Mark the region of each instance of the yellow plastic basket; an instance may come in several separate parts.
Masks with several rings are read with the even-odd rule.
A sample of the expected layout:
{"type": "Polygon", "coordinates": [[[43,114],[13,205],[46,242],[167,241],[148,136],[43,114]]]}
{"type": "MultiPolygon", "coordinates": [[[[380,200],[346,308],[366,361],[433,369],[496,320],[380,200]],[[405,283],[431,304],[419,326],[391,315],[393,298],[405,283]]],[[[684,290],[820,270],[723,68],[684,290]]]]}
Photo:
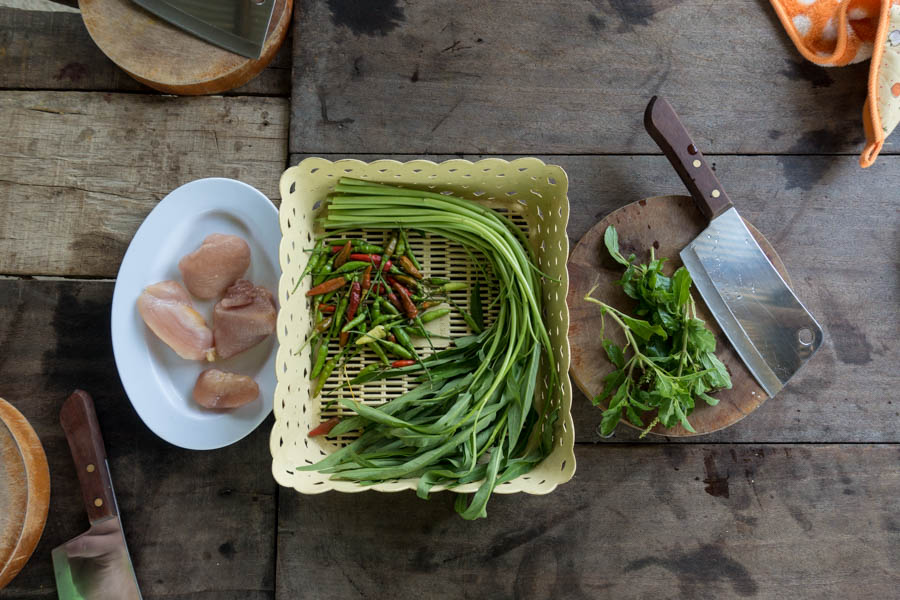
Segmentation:
{"type": "MultiPolygon", "coordinates": [[[[365,365],[375,360],[374,353],[351,360],[345,372],[332,374],[320,398],[310,398],[311,348],[298,352],[313,327],[310,303],[304,294],[309,288],[309,277],[302,281],[297,291],[291,294],[307,262],[316,236],[321,234],[314,224],[328,194],[341,176],[453,193],[504,213],[526,231],[541,270],[560,282],[544,280],[543,299],[546,323],[554,350],[561,389],[553,452],[529,473],[495,488],[498,493],[528,492],[534,494],[547,494],[573,476],[575,470],[573,421],[571,416],[570,351],[567,337],[569,318],[566,300],[568,286],[566,225],[568,220],[567,177],[563,169],[530,157],[509,161],[493,158],[480,161],[452,160],[438,164],[423,159],[402,163],[388,159],[367,163],[356,160],[333,161],[311,157],[286,170],[280,179],[281,269],[279,289],[277,384],[274,402],[276,420],[270,439],[274,476],[279,484],[307,494],[329,491],[356,492],[365,490],[394,491],[417,488],[418,479],[402,479],[371,486],[329,479],[329,474],[295,470],[298,466],[312,464],[349,442],[353,436],[330,440],[323,437],[309,438],[306,434],[323,420],[348,411],[338,406],[323,410],[332,386],[353,377],[365,365]]],[[[428,275],[467,279],[480,276],[463,249],[441,238],[410,234],[410,245],[428,275]]],[[[351,392],[356,399],[375,406],[410,389],[408,382],[395,380],[367,383],[351,392]]],[[[467,334],[466,324],[454,312],[440,333],[454,336],[467,334]]],[[[544,373],[539,378],[535,401],[538,407],[543,401],[548,379],[544,373]]],[[[480,484],[476,482],[453,488],[457,492],[473,492],[480,484]]],[[[378,243],[383,232],[365,232],[366,239],[378,243]]],[[[460,292],[453,300],[467,306],[467,292],[460,292]]]]}

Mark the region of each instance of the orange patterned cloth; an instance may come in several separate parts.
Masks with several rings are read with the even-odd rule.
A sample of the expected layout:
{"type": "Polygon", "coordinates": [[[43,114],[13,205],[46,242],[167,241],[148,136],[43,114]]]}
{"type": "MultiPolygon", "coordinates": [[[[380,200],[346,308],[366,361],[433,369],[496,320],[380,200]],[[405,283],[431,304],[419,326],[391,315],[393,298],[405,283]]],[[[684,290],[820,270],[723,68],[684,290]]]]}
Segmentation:
{"type": "Polygon", "coordinates": [[[863,109],[863,121],[867,144],[860,157],[860,165],[865,168],[872,164],[880,151],[886,138],[900,122],[900,0],[770,0],[788,34],[802,55],[810,61],[823,66],[841,66],[872,58],[868,86],[868,96],[863,109]]]}

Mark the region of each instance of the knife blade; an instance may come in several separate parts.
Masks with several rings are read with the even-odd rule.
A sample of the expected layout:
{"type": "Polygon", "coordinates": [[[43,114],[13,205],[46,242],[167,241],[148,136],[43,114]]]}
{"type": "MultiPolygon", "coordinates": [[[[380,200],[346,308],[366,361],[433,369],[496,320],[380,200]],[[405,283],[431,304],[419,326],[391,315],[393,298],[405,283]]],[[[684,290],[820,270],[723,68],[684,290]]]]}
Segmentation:
{"type": "Polygon", "coordinates": [[[246,57],[255,59],[260,57],[275,4],[275,0],[134,0],[135,3],[164,20],[208,42],[230,51],[246,57]]]}
{"type": "Polygon", "coordinates": [[[91,397],[83,390],[76,390],[64,403],[60,413],[60,422],[65,433],[76,468],[90,525],[88,531],[52,550],[52,559],[59,600],[141,600],[141,595],[124,535],[109,470],[104,444],[91,397]]]}
{"type": "Polygon", "coordinates": [[[823,340],[822,329],[768,259],[748,229],[702,154],[693,141],[669,103],[662,97],[653,97],[647,107],[644,119],[645,128],[664,153],[690,192],[699,209],[710,221],[709,226],[680,252],[680,256],[702,298],[734,348],[759,384],[770,397],[775,396],[820,347],[823,340]]]}

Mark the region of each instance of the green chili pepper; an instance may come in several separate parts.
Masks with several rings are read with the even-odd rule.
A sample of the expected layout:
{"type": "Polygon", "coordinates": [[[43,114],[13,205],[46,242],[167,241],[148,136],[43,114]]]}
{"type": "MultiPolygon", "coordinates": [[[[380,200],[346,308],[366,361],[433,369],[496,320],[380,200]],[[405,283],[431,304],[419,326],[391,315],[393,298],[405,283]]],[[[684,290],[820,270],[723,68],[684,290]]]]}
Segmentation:
{"type": "Polygon", "coordinates": [[[341,328],[341,332],[348,332],[350,331],[360,324],[364,322],[366,318],[366,314],[364,312],[359,314],[341,328]]]}
{"type": "Polygon", "coordinates": [[[458,291],[467,289],[467,284],[460,282],[449,282],[451,283],[444,284],[441,289],[445,292],[458,291]]]}
{"type": "Polygon", "coordinates": [[[386,311],[392,315],[399,315],[400,311],[389,301],[383,297],[379,297],[378,299],[386,310],[386,311]]]}
{"type": "Polygon", "coordinates": [[[380,254],[384,252],[384,248],[378,245],[368,243],[364,240],[356,239],[346,240],[348,239],[339,239],[337,240],[328,240],[329,248],[336,246],[344,246],[348,240],[349,241],[353,249],[360,252],[367,253],[380,254]]]}
{"type": "Polygon", "coordinates": [[[323,265],[322,265],[314,275],[313,286],[314,287],[322,283],[329,278],[332,271],[332,264],[330,259],[323,265]]]}
{"type": "Polygon", "coordinates": [[[333,337],[339,333],[347,306],[349,302],[349,289],[348,292],[343,295],[334,314],[330,336],[333,337]]]}
{"type": "Polygon", "coordinates": [[[363,269],[367,267],[370,263],[362,261],[348,261],[341,266],[337,269],[333,271],[334,274],[351,272],[363,269]]]}
{"type": "Polygon", "coordinates": [[[432,285],[436,286],[440,286],[445,285],[451,283],[449,279],[438,277],[428,277],[428,282],[432,285]]]}
{"type": "Polygon", "coordinates": [[[323,369],[327,355],[327,349],[330,337],[326,335],[323,340],[318,349],[316,360],[310,374],[311,379],[315,379],[323,369]]]}
{"type": "Polygon", "coordinates": [[[379,319],[382,315],[380,308],[380,302],[374,301],[369,308],[369,313],[373,323],[379,319]]]}
{"type": "Polygon", "coordinates": [[[373,326],[381,324],[389,321],[395,318],[395,315],[382,315],[373,321],[373,326]]]}
{"type": "Polygon", "coordinates": [[[409,351],[414,357],[417,353],[416,350],[411,341],[409,335],[403,326],[399,326],[391,328],[391,333],[394,333],[399,344],[409,351]]]}
{"type": "Polygon", "coordinates": [[[470,303],[469,307],[471,316],[474,322],[478,325],[480,330],[484,330],[484,320],[480,289],[480,283],[477,279],[472,288],[470,298],[470,303]]]}
{"type": "Polygon", "coordinates": [[[336,356],[326,362],[320,377],[317,382],[312,394],[313,398],[317,397],[320,393],[326,382],[338,364],[343,358],[349,348],[348,346],[336,356]]]}
{"type": "Polygon", "coordinates": [[[312,250],[312,254],[309,259],[306,266],[303,271],[291,293],[293,294],[297,289],[304,278],[311,273],[315,273],[321,261],[328,258],[323,249],[323,241],[319,240],[312,250]]]}
{"type": "Polygon", "coordinates": [[[379,339],[378,343],[384,346],[385,349],[398,357],[408,359],[412,359],[413,355],[406,349],[402,346],[396,343],[391,342],[383,339],[379,339]]]}
{"type": "Polygon", "coordinates": [[[450,308],[440,308],[442,309],[437,309],[426,312],[421,315],[421,321],[424,323],[428,323],[434,320],[445,316],[450,313],[450,308]]]}
{"type": "Polygon", "coordinates": [[[372,350],[378,357],[384,365],[389,366],[390,362],[386,355],[384,351],[379,344],[375,343],[368,345],[372,350]]]}

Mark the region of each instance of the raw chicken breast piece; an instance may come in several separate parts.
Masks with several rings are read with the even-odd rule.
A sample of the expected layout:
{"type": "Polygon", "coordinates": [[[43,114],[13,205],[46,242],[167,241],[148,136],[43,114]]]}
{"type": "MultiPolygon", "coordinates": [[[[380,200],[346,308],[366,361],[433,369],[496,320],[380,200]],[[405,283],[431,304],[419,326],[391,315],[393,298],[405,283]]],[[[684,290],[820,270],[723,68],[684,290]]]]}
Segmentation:
{"type": "Polygon", "coordinates": [[[137,308],[143,320],[156,335],[182,358],[193,360],[214,360],[213,334],[201,315],[193,308],[190,297],[185,289],[175,281],[164,281],[149,286],[142,292],[137,301],[137,308]]]}
{"type": "Polygon", "coordinates": [[[259,397],[259,388],[256,382],[250,377],[216,369],[207,369],[200,374],[193,390],[193,398],[196,403],[206,408],[215,409],[235,408],[250,403],[259,397]]]}
{"type": "Polygon", "coordinates": [[[275,331],[277,316],[275,302],[271,293],[263,287],[255,286],[248,280],[239,280],[228,288],[223,298],[214,307],[213,329],[216,351],[221,358],[228,358],[257,345],[275,331]]]}
{"type": "Polygon", "coordinates": [[[250,248],[245,240],[235,235],[211,234],[204,239],[200,247],[192,253],[186,255],[179,261],[178,266],[187,289],[195,296],[201,299],[212,299],[222,295],[225,290],[246,273],[250,265],[250,248]]]}

